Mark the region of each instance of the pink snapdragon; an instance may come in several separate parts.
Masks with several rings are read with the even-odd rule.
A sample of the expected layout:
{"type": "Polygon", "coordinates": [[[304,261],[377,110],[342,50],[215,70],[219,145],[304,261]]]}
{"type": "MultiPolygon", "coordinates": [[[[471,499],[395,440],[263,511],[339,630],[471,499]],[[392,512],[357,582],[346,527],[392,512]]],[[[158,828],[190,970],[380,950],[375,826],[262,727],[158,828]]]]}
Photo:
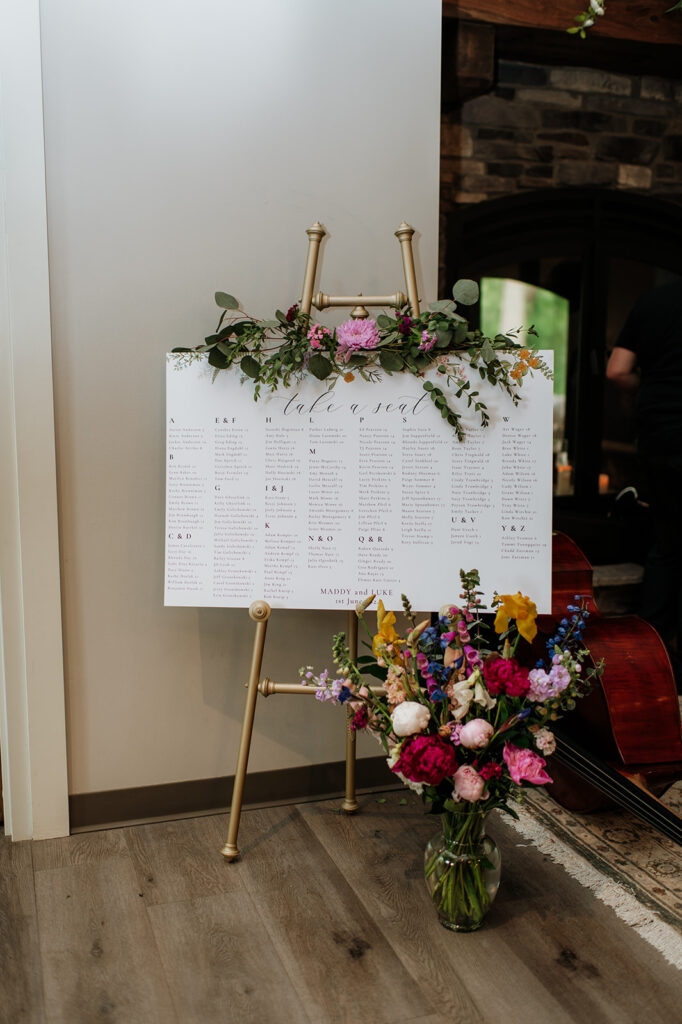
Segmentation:
{"type": "Polygon", "coordinates": [[[529,700],[539,703],[544,702],[557,696],[566,689],[571,680],[570,673],[563,665],[558,663],[553,665],[548,674],[542,669],[534,669],[529,672],[530,687],[527,694],[529,700]]]}
{"type": "Polygon", "coordinates": [[[530,750],[517,747],[509,742],[504,745],[503,757],[512,779],[519,786],[524,780],[536,785],[544,785],[553,781],[551,777],[545,772],[546,760],[530,750]]]}

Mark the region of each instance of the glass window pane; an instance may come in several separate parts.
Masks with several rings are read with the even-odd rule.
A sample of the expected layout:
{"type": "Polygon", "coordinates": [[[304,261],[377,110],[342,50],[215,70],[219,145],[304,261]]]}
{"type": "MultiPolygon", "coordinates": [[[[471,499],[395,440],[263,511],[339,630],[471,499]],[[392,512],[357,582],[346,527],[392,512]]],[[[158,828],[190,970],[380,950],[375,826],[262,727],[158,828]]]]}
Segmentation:
{"type": "Polygon", "coordinates": [[[569,318],[569,301],[553,292],[528,283],[508,278],[484,277],[481,281],[480,321],[482,333],[492,337],[522,328],[535,327],[539,337],[527,339],[542,349],[554,351],[554,415],[553,430],[555,461],[555,494],[572,494],[572,468],[568,462],[565,426],[566,416],[566,394],[569,318]]]}

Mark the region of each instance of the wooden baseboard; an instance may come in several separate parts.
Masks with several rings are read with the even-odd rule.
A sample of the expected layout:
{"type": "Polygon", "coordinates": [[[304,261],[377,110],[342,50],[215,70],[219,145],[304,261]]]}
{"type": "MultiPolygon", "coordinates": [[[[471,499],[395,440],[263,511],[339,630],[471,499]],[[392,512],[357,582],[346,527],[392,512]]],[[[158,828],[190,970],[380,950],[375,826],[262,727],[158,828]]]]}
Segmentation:
{"type": "MultiPolygon", "coordinates": [[[[105,827],[114,827],[139,821],[168,819],[227,810],[231,800],[234,776],[99,792],[69,795],[69,806],[71,831],[83,831],[105,827]]],[[[250,773],[245,780],[244,807],[332,797],[343,794],[345,787],[345,761],[337,761],[324,764],[250,773]]],[[[359,759],[356,764],[356,783],[358,790],[379,788],[388,789],[400,784],[389,770],[383,756],[359,759]]]]}

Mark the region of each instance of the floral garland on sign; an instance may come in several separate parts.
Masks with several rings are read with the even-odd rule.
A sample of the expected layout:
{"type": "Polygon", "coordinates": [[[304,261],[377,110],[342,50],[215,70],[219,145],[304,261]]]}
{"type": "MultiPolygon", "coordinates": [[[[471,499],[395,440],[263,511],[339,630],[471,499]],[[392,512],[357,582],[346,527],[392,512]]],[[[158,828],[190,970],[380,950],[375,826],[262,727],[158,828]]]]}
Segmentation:
{"type": "Polygon", "coordinates": [[[480,296],[477,283],[460,279],[453,288],[453,298],[431,303],[428,311],[413,317],[408,306],[373,319],[351,319],[335,328],[325,327],[294,305],[285,313],[277,309],[275,319],[262,321],[240,310],[238,300],[226,292],[216,292],[215,301],[222,310],[216,332],[194,349],[179,347],[172,350],[185,356],[178,367],[205,356],[216,373],[238,364],[244,378],[254,382],[254,397],[257,401],[263,386],[272,392],[309,373],[332,388],[341,380],[351,382],[357,374],[367,381],[379,381],[382,373],[409,372],[422,379],[434,367],[449,390],[448,397],[434,381],[424,379],[423,387],[444,419],[454,428],[460,441],[465,437],[460,414],[448,401],[461,401],[477,413],[483,426],[489,425],[487,407],[467,376],[463,360],[489,384],[502,388],[517,405],[524,376],[536,370],[551,379],[551,371],[534,349],[520,342],[521,334],[538,337],[534,327],[519,328],[489,339],[479,330],[472,330],[457,308],[475,304],[480,296]]]}

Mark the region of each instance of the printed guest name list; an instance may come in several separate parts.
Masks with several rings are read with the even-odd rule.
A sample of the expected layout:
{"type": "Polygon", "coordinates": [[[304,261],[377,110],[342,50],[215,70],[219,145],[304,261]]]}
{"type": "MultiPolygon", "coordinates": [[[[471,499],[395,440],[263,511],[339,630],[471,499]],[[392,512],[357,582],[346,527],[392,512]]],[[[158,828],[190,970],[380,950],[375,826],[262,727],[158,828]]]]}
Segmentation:
{"type": "MultiPolygon", "coordinates": [[[[433,405],[419,380],[408,374],[385,375],[380,383],[338,381],[333,389],[311,378],[254,401],[251,383],[241,384],[239,370],[214,374],[206,362],[167,355],[167,487],[165,604],[176,606],[248,607],[254,600],[265,599],[274,607],[324,609],[351,607],[373,592],[396,610],[406,592],[415,608],[436,609],[459,598],[459,569],[479,568],[486,603],[494,593],[523,591],[534,599],[540,612],[551,610],[552,383],[538,374],[524,380],[521,402],[515,407],[510,398],[480,380],[477,371],[465,368],[492,418],[483,429],[472,410],[464,416],[466,439],[461,443],[433,405]]],[[[552,352],[542,356],[551,365],[552,352]]]]}

